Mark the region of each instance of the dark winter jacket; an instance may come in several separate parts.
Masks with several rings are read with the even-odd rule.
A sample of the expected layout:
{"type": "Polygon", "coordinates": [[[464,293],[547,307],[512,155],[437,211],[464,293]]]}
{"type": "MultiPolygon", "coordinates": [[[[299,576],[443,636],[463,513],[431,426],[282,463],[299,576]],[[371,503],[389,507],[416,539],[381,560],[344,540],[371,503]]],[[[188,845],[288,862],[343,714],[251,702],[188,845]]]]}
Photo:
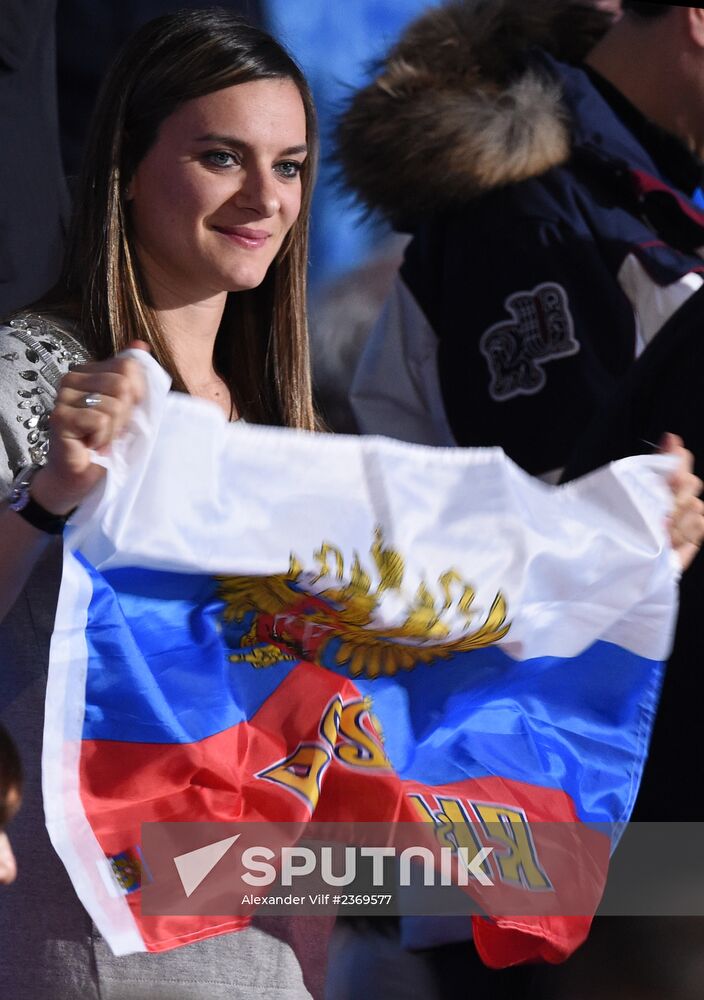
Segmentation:
{"type": "Polygon", "coordinates": [[[354,97],[339,126],[339,155],[347,181],[368,207],[380,210],[414,235],[388,308],[369,344],[352,389],[361,429],[437,444],[500,445],[531,473],[545,475],[565,464],[574,442],[615,389],[637,355],[672,314],[703,282],[704,217],[690,200],[700,178],[700,165],[677,139],[654,126],[604,80],[578,62],[608,25],[603,15],[560,0],[491,0],[481,3],[466,1],[431,10],[411,28],[385,61],[376,79],[354,97]]]}

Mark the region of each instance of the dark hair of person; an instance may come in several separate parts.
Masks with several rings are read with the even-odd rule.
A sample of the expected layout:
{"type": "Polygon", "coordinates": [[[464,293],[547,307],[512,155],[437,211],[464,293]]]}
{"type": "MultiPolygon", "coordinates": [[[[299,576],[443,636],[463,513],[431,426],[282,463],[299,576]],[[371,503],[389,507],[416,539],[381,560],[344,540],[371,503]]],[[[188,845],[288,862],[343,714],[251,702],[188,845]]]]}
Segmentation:
{"type": "Polygon", "coordinates": [[[621,6],[623,11],[633,14],[643,19],[654,19],[662,16],[667,13],[671,8],[673,4],[644,0],[622,0],[621,6]]]}
{"type": "Polygon", "coordinates": [[[0,726],[0,832],[8,821],[8,812],[6,801],[8,794],[13,790],[21,791],[22,783],[22,771],[20,758],[15,745],[4,727],[0,726]]]}
{"type": "Polygon", "coordinates": [[[306,296],[308,220],[318,149],[316,117],[311,92],[299,67],[271,36],[223,8],[179,11],[153,19],[127,41],[108,73],[98,97],[75,199],[75,213],[60,283],[41,311],[51,311],[59,300],[64,306],[58,310],[79,322],[85,347],[99,360],[122,350],[133,338],[148,341],[157,360],[172,376],[174,389],[185,391],[185,384],[161,332],[156,312],[150,305],[134,246],[126,194],[130,179],[155,140],[161,123],[185,102],[234,85],[268,79],[290,79],[297,86],[305,109],[308,155],[302,170],[302,198],[300,214],[260,286],[229,295],[215,345],[214,366],[228,385],[239,414],[249,421],[309,429],[315,426],[310,377],[306,296]]]}

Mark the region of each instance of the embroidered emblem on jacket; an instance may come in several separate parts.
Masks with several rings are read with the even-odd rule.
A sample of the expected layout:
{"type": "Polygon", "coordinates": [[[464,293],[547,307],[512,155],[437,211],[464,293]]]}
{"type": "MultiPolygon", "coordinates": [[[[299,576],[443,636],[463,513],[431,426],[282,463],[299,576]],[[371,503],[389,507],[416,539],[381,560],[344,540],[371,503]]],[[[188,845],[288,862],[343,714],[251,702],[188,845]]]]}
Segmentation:
{"type": "Polygon", "coordinates": [[[521,395],[537,394],[544,386],[547,379],[542,365],[551,360],[576,354],[581,348],[574,335],[574,326],[565,289],[557,283],[541,283],[532,290],[514,293],[506,299],[504,305],[511,318],[489,327],[482,335],[479,347],[487,362],[491,376],[489,391],[491,398],[499,402],[521,395]]]}

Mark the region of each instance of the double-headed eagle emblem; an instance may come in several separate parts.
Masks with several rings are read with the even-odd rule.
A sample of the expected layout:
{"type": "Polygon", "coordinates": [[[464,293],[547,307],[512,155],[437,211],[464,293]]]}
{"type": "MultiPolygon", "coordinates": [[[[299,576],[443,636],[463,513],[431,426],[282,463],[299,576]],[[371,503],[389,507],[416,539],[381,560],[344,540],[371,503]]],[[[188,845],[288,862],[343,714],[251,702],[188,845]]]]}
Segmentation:
{"type": "Polygon", "coordinates": [[[379,625],[377,612],[386,593],[401,595],[406,562],[398,551],[385,547],[381,529],[377,528],[370,550],[375,572],[367,573],[356,552],[347,575],[342,551],[327,541],[313,554],[319,572],[306,571],[296,555],[291,554],[288,572],[272,576],[220,577],[218,593],[225,605],[222,615],[224,622],[243,623],[250,614],[253,618],[230,660],[264,667],[285,661],[305,659],[323,666],[340,668],[355,677],[377,678],[496,643],[508,633],[507,604],[501,592],[496,595],[483,622],[476,626],[475,591],[453,568],[438,576],[436,594],[422,580],[404,613],[400,626],[379,625]],[[447,620],[459,616],[462,623],[460,636],[451,639],[447,620]]]}

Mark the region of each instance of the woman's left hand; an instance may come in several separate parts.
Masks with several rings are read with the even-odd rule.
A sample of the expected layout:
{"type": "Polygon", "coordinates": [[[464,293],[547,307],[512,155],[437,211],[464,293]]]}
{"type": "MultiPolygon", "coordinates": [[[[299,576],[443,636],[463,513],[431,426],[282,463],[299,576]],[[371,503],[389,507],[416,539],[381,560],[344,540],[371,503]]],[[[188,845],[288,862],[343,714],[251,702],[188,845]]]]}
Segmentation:
{"type": "Polygon", "coordinates": [[[683,570],[688,569],[704,540],[704,502],[699,498],[704,484],[693,472],[694,457],[691,452],[684,447],[682,439],[676,435],[668,433],[664,435],[660,443],[660,452],[677,456],[680,460],[680,466],[669,478],[668,482],[673,493],[674,507],[669,520],[669,530],[672,546],[678,557],[683,570]]]}

